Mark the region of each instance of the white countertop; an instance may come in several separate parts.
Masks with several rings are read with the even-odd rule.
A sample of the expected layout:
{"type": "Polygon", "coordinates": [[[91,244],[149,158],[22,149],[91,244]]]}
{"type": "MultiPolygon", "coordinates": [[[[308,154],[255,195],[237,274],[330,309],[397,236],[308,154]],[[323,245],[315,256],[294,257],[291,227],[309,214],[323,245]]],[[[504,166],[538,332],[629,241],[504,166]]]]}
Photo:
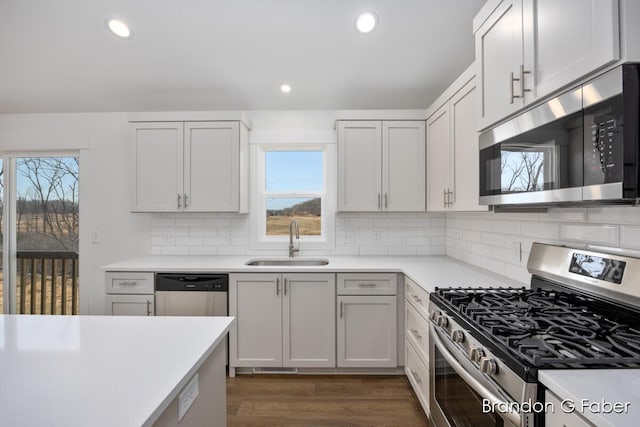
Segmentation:
{"type": "Polygon", "coordinates": [[[329,260],[329,264],[325,266],[246,266],[246,262],[252,259],[269,257],[231,256],[148,256],[124,261],[104,266],[103,269],[109,271],[186,272],[219,272],[223,273],[250,272],[284,272],[288,271],[305,272],[392,272],[403,273],[429,292],[433,291],[435,287],[470,286],[478,287],[499,286],[528,286],[514,280],[445,256],[394,256],[318,257],[329,260]]]}
{"type": "Polygon", "coordinates": [[[635,427],[639,425],[640,411],[640,369],[594,369],[592,370],[543,370],[538,373],[539,380],[561,400],[568,399],[575,403],[576,411],[598,427],[612,426],[619,427],[635,427]],[[619,402],[623,405],[628,402],[628,411],[605,413],[601,411],[607,409],[602,401],[614,404],[619,402]],[[584,409],[582,408],[584,398],[586,405],[584,409]]]}
{"type": "Polygon", "coordinates": [[[0,424],[11,426],[62,426],[66,427],[107,426],[150,426],[173,400],[223,339],[234,319],[230,317],[154,317],[1,315],[0,323],[0,424]]]}

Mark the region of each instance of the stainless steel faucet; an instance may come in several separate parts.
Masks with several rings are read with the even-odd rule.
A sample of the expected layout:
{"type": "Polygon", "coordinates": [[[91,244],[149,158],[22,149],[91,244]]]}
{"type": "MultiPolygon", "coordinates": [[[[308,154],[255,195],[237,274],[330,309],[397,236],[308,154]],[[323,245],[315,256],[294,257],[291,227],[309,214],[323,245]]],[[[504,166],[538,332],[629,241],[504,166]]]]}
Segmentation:
{"type": "Polygon", "coordinates": [[[296,220],[292,219],[290,223],[289,232],[289,257],[294,257],[295,252],[299,252],[299,226],[296,220]],[[295,225],[295,234],[296,238],[298,241],[298,248],[294,250],[293,239],[293,231],[295,225]]]}

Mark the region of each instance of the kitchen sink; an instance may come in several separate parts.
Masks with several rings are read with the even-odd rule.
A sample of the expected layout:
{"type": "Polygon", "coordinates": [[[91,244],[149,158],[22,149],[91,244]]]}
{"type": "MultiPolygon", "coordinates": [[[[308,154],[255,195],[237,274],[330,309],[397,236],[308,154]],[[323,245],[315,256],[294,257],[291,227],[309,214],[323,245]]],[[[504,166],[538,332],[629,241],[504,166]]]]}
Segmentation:
{"type": "Polygon", "coordinates": [[[256,259],[250,260],[244,265],[251,266],[324,266],[329,264],[329,260],[325,259],[294,258],[284,258],[280,259],[270,258],[266,258],[264,259],[256,259]]]}

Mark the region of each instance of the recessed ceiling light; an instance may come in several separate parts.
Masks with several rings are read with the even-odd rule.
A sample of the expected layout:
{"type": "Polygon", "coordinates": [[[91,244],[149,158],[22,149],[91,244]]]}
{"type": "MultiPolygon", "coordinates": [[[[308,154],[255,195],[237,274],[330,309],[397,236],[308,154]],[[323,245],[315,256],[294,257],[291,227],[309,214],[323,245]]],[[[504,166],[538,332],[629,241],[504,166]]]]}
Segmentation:
{"type": "Polygon", "coordinates": [[[372,31],[377,25],[377,19],[376,15],[370,12],[362,13],[358,18],[356,22],[356,27],[359,32],[364,33],[368,33],[372,31]]]}
{"type": "Polygon", "coordinates": [[[107,21],[107,25],[111,32],[117,36],[123,38],[132,38],[132,32],[126,24],[120,20],[116,19],[111,19],[107,21]]]}
{"type": "Polygon", "coordinates": [[[280,89],[283,93],[287,93],[291,92],[291,86],[287,84],[282,84],[280,88],[280,89]]]}

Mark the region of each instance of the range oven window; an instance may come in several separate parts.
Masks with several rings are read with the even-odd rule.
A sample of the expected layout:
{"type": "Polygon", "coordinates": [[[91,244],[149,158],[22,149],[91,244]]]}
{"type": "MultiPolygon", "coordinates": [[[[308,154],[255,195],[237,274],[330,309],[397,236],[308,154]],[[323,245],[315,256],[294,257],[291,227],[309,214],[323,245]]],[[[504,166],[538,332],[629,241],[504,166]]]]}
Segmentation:
{"type": "Polygon", "coordinates": [[[492,413],[483,414],[482,405],[482,399],[455,371],[442,356],[437,347],[435,350],[435,373],[434,371],[435,385],[434,396],[444,415],[451,427],[503,427],[504,425],[502,418],[492,413]]]}
{"type": "Polygon", "coordinates": [[[480,195],[484,196],[560,189],[583,186],[583,127],[582,112],[578,112],[492,145],[480,151],[481,174],[480,179],[480,195]]]}

